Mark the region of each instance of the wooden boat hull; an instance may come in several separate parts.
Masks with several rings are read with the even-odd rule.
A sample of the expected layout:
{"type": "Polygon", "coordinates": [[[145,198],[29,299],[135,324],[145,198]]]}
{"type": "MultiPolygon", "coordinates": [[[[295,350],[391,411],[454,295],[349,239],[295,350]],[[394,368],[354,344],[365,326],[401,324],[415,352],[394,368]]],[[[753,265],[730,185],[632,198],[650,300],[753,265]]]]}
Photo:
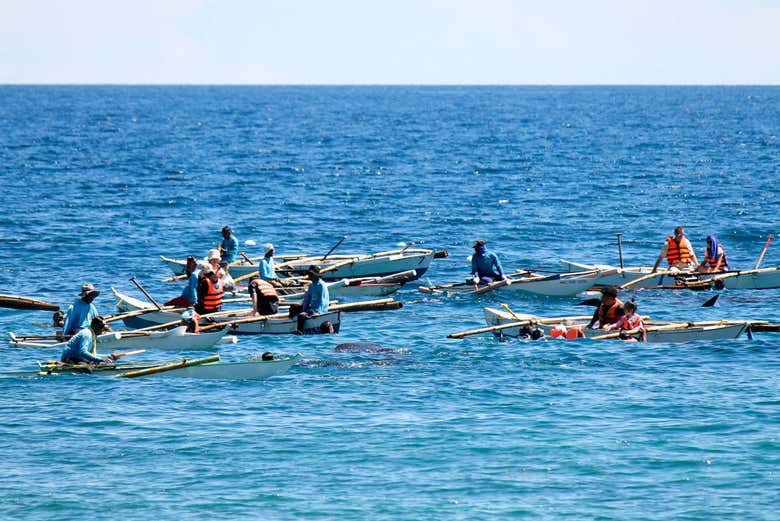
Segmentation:
{"type": "MultiPolygon", "coordinates": [[[[749,324],[745,322],[734,323],[693,325],[685,327],[686,323],[680,323],[680,329],[666,329],[652,330],[653,323],[646,324],[651,328],[647,331],[646,342],[651,343],[678,343],[696,341],[705,341],[738,338],[745,330],[749,324]]],[[[530,315],[514,314],[492,308],[484,308],[485,320],[488,326],[494,326],[518,322],[518,317],[522,320],[532,320],[541,318],[530,315]]],[[[538,324],[534,327],[541,328],[545,335],[549,335],[551,330],[562,325],[567,328],[579,327],[588,338],[604,335],[608,331],[597,329],[585,329],[586,322],[568,322],[563,320],[559,323],[538,324]]],[[[508,328],[493,332],[494,336],[504,336],[515,337],[519,336],[522,326],[508,328]]],[[[665,326],[671,325],[664,322],[665,326]]]]}
{"type": "MultiPolygon", "coordinates": [[[[409,280],[413,280],[423,275],[427,270],[434,257],[435,252],[431,250],[407,249],[409,250],[370,255],[335,255],[328,257],[325,262],[318,261],[316,257],[305,257],[298,261],[291,261],[285,269],[280,268],[280,273],[284,272],[289,274],[302,275],[312,266],[316,265],[325,270],[331,266],[340,266],[330,271],[325,271],[322,276],[323,280],[333,281],[345,278],[359,278],[388,276],[396,273],[414,270],[414,275],[410,275],[409,280]]],[[[235,278],[257,272],[258,268],[257,264],[250,264],[243,261],[238,261],[230,265],[230,273],[235,278]]],[[[161,256],[161,260],[177,275],[184,273],[185,261],[161,256]]]]}
{"type": "MultiPolygon", "coordinates": [[[[237,380],[264,380],[285,372],[301,358],[300,353],[292,356],[286,356],[270,361],[252,360],[240,362],[216,362],[180,368],[148,375],[156,377],[169,377],[204,379],[237,380]]],[[[40,370],[34,373],[19,373],[20,376],[35,375],[47,375],[80,374],[88,373],[97,375],[119,377],[128,372],[157,367],[154,363],[139,363],[137,364],[124,364],[105,368],[98,366],[87,369],[78,367],[74,368],[63,367],[56,364],[42,364],[40,370]]]]}
{"type": "MultiPolygon", "coordinates": [[[[238,324],[234,327],[230,328],[229,333],[239,335],[270,334],[295,334],[297,330],[297,317],[275,316],[261,321],[238,324]]],[[[156,311],[122,320],[128,328],[139,329],[169,323],[180,319],[180,314],[163,311],[156,311]]],[[[321,332],[322,324],[327,321],[331,323],[334,333],[338,333],[340,329],[340,312],[336,311],[310,318],[304,322],[304,334],[317,334],[321,332]]],[[[121,313],[130,312],[142,309],[151,309],[152,306],[132,297],[123,294],[111,288],[118,300],[116,306],[121,313]]],[[[234,314],[228,314],[213,318],[217,322],[229,323],[236,320],[247,319],[248,315],[246,311],[239,311],[234,314]]]]}
{"type": "MultiPolygon", "coordinates": [[[[178,350],[182,351],[203,350],[213,349],[217,344],[226,343],[236,343],[236,337],[228,334],[227,329],[198,334],[186,333],[186,326],[182,326],[165,331],[134,332],[130,331],[119,331],[102,334],[97,337],[99,352],[108,352],[143,349],[178,350]]],[[[14,347],[27,347],[64,349],[66,342],[25,340],[20,340],[13,337],[8,344],[14,347]]]]}

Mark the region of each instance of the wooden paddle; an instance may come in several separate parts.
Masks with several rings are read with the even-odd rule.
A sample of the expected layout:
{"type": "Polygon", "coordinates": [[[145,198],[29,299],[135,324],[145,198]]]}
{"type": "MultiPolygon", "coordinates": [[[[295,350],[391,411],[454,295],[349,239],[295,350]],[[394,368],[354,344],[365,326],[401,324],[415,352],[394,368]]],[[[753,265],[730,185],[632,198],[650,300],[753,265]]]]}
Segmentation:
{"type": "Polygon", "coordinates": [[[14,295],[8,295],[0,294],[0,307],[25,310],[40,310],[57,311],[59,310],[59,306],[40,300],[32,298],[14,295]]]}
{"type": "Polygon", "coordinates": [[[465,293],[467,295],[480,295],[488,292],[493,291],[512,284],[512,279],[506,277],[505,279],[497,281],[492,282],[486,285],[484,285],[472,291],[465,293]]]}
{"type": "Polygon", "coordinates": [[[773,234],[770,234],[764,247],[754,267],[755,270],[759,269],[760,265],[762,262],[766,252],[773,238],[773,234]]]}
{"type": "Polygon", "coordinates": [[[127,352],[116,352],[111,354],[111,357],[115,360],[125,357],[138,355],[146,352],[146,349],[138,349],[140,350],[136,350],[127,352]]]}
{"type": "Polygon", "coordinates": [[[348,236],[344,235],[346,236],[342,236],[340,240],[320,259],[320,262],[324,262],[330,254],[338,248],[348,237],[348,236]]]}
{"type": "Polygon", "coordinates": [[[131,276],[129,280],[131,282],[137,287],[158,310],[162,310],[162,306],[149,294],[137,280],[135,276],[131,276]]]}
{"type": "Polygon", "coordinates": [[[667,275],[670,273],[667,271],[655,271],[643,276],[618,286],[618,289],[621,290],[628,288],[646,280],[650,279],[654,277],[663,275],[667,275]]]}

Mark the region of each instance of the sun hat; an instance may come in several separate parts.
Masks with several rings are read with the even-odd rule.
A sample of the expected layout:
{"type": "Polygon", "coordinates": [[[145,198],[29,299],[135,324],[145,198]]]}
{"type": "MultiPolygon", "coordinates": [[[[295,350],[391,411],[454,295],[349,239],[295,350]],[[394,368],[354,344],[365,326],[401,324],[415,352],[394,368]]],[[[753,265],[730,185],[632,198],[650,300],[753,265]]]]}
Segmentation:
{"type": "Polygon", "coordinates": [[[216,259],[220,259],[221,257],[219,250],[215,249],[212,249],[208,251],[207,260],[216,259]]]}
{"type": "Polygon", "coordinates": [[[268,254],[271,250],[274,250],[274,247],[272,243],[265,243],[263,246],[264,250],[264,254],[268,254]]]}
{"type": "Polygon", "coordinates": [[[84,297],[93,294],[96,296],[100,294],[100,291],[95,289],[93,285],[89,283],[85,283],[82,287],[81,292],[77,295],[80,297],[84,297]]]}

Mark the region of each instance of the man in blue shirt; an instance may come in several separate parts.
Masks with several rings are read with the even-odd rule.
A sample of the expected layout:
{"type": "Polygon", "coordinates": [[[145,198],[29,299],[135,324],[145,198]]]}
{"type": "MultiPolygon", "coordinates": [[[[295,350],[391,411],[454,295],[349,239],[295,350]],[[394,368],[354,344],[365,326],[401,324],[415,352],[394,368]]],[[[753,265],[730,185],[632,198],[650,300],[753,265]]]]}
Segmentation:
{"type": "Polygon", "coordinates": [[[269,282],[278,281],[278,278],[275,272],[275,265],[273,260],[273,256],[275,252],[273,244],[267,242],[264,246],[264,256],[259,263],[259,271],[258,273],[261,279],[269,282]]]}
{"type": "Polygon", "coordinates": [[[503,271],[500,261],[495,253],[488,251],[484,240],[477,240],[473,246],[475,252],[472,258],[471,265],[471,273],[473,278],[481,284],[488,284],[497,280],[505,280],[506,276],[503,271]]]}
{"type": "Polygon", "coordinates": [[[223,238],[220,245],[221,256],[221,260],[230,263],[234,262],[237,258],[239,246],[239,242],[237,238],[232,235],[232,229],[228,226],[224,226],[221,231],[223,238]]]}
{"type": "Polygon", "coordinates": [[[73,335],[83,328],[89,327],[91,320],[95,317],[99,315],[97,309],[92,302],[100,293],[92,284],[87,283],[83,285],[77,299],[68,307],[62,333],[65,337],[73,335]]]}
{"type": "Polygon", "coordinates": [[[89,327],[82,329],[69,340],[61,356],[61,362],[66,364],[99,363],[103,362],[108,364],[118,358],[113,354],[106,357],[99,356],[96,352],[96,337],[102,333],[107,329],[107,324],[101,316],[92,317],[89,327]]]}
{"type": "Polygon", "coordinates": [[[324,314],[328,312],[329,304],[329,294],[327,286],[321,279],[320,268],[317,266],[312,266],[307,273],[307,278],[312,281],[303,299],[301,312],[297,318],[297,334],[303,334],[305,320],[314,316],[324,314]]]}
{"type": "Polygon", "coordinates": [[[197,261],[194,256],[188,256],[186,260],[185,273],[185,280],[186,284],[180,296],[165,302],[165,306],[188,307],[194,306],[197,301],[197,292],[199,271],[197,261]]]}

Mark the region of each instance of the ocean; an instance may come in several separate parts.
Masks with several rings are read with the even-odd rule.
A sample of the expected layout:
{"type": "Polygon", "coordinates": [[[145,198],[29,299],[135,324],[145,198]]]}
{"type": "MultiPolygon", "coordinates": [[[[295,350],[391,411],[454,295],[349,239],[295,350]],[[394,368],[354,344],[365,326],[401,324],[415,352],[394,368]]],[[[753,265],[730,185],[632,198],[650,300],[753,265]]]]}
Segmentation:
{"type": "MultiPolygon", "coordinates": [[[[202,256],[220,240],[220,228],[230,224],[248,255],[262,255],[262,243],[273,242],[278,253],[323,253],[346,235],[337,253],[383,252],[407,244],[450,252],[434,262],[418,284],[458,283],[469,275],[472,242],[483,238],[508,269],[560,270],[559,259],[618,265],[617,232],[626,266],[651,265],[676,225],[683,226],[701,259],[708,234],[716,234],[736,268],[752,268],[769,234],[778,232],[780,145],[780,87],[458,87],[0,86],[0,281],[2,292],[40,298],[66,307],[87,281],[102,291],[95,303],[103,314],[115,311],[111,288],[143,298],[128,279],[134,275],[160,301],[177,295],[182,287],[161,282],[169,274],[158,256],[202,256]]],[[[586,314],[578,299],[538,298],[494,292],[477,297],[424,295],[414,282],[394,295],[405,304],[397,311],[346,314],[339,335],[246,337],[218,351],[224,360],[239,360],[267,351],[304,356],[289,372],[263,382],[166,379],[117,380],[96,376],[0,377],[0,518],[9,519],[692,519],[777,519],[780,500],[780,361],[777,336],[767,332],[732,340],[670,344],[500,340],[487,334],[454,341],[446,334],[484,326],[482,307],[508,304],[514,311],[549,316],[586,314]],[[336,349],[342,343],[379,344],[358,349],[336,349]]],[[[778,290],[723,290],[715,308],[700,307],[713,292],[624,291],[652,318],[688,320],[761,319],[779,323],[778,290]]],[[[0,309],[0,333],[50,333],[51,312],[0,309]]],[[[1,347],[2,371],[30,371],[59,352],[1,347]]],[[[762,266],[780,266],[780,246],[772,243],[762,266]]],[[[147,352],[139,360],[171,356],[147,352]]]]}

